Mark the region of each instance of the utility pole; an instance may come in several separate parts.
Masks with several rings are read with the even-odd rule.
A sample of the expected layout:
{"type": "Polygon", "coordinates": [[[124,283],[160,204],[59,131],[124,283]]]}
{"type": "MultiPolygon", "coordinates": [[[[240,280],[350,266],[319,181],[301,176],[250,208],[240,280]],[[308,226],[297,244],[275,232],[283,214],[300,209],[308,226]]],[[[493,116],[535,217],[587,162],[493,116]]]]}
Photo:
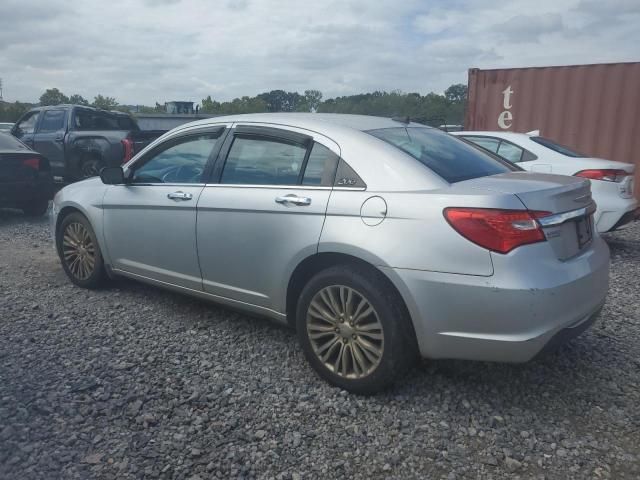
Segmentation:
{"type": "Polygon", "coordinates": [[[3,99],[3,95],[2,93],[3,89],[2,78],[0,78],[0,101],[4,100],[3,99]]]}

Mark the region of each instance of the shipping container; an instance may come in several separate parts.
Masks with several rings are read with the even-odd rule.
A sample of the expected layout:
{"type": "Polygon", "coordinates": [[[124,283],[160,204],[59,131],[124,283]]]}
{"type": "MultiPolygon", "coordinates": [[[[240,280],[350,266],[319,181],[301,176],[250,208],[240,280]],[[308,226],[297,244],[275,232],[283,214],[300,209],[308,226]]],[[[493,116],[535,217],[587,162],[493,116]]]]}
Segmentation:
{"type": "MultiPolygon", "coordinates": [[[[527,132],[539,129],[541,135],[590,156],[632,163],[636,165],[636,186],[640,184],[640,85],[640,62],[622,63],[481,70],[476,68],[468,70],[468,103],[465,116],[465,130],[527,132]]],[[[637,187],[636,196],[640,193],[637,187]]]]}

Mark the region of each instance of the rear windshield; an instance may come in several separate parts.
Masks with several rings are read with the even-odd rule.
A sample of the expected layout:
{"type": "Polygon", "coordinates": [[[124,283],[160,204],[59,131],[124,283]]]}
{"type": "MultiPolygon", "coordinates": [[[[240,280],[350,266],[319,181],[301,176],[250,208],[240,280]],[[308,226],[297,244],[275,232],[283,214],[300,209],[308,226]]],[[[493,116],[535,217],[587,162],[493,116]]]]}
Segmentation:
{"type": "Polygon", "coordinates": [[[568,147],[564,146],[543,137],[536,136],[538,137],[531,137],[531,140],[555,151],[561,154],[571,157],[578,158],[582,158],[586,157],[585,155],[580,153],[573,150],[568,147]]]}
{"type": "Polygon", "coordinates": [[[416,127],[396,127],[368,131],[368,133],[387,142],[413,157],[450,183],[519,170],[517,167],[483,152],[469,145],[463,141],[436,129],[416,127]]]}
{"type": "Polygon", "coordinates": [[[4,133],[0,132],[0,150],[28,150],[28,147],[14,137],[8,133],[4,133]]]}

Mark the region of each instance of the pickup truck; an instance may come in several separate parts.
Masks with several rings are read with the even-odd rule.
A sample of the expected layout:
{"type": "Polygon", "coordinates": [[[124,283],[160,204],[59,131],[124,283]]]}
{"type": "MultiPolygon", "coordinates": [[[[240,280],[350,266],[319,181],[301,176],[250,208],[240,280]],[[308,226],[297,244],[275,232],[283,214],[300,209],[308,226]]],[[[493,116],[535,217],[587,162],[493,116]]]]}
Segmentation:
{"type": "Polygon", "coordinates": [[[141,131],[133,118],[125,113],[108,111],[77,105],[58,105],[33,108],[22,116],[11,129],[11,133],[27,145],[48,159],[54,177],[61,177],[66,183],[97,175],[103,167],[121,165],[156,138],[163,134],[166,130],[141,131]]]}

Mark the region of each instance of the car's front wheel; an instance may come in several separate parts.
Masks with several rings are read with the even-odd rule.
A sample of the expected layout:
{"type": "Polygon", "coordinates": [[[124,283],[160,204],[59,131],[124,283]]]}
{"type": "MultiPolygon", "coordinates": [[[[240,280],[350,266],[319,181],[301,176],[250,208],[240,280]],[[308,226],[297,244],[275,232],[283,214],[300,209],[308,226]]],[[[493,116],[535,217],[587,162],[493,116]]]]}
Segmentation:
{"type": "Polygon", "coordinates": [[[417,357],[416,341],[408,316],[400,298],[381,277],[381,273],[356,265],[331,267],[319,273],[310,280],[303,290],[298,303],[296,319],[298,336],[306,357],[314,369],[325,379],[335,385],[355,393],[366,394],[375,393],[389,386],[406,372],[417,357]]]}
{"type": "Polygon", "coordinates": [[[101,253],[95,234],[88,220],[81,213],[72,213],[64,217],[57,231],[56,242],[58,252],[64,271],[73,283],[84,288],[98,288],[105,278],[105,270],[101,253]]]}

